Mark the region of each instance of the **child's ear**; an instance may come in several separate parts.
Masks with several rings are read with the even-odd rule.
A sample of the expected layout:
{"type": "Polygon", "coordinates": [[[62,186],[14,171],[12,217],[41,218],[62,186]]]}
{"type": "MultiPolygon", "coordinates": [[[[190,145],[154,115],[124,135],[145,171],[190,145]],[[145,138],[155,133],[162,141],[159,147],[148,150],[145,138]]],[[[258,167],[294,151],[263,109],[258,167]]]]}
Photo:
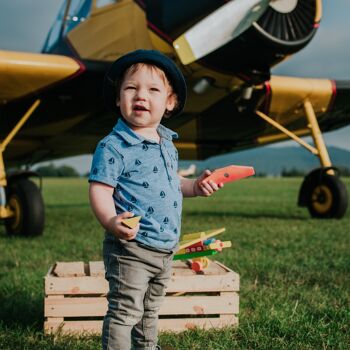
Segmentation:
{"type": "Polygon", "coordinates": [[[173,111],[177,103],[177,98],[176,94],[172,93],[168,95],[168,97],[166,109],[169,111],[173,111]]]}
{"type": "Polygon", "coordinates": [[[118,98],[116,101],[116,106],[119,107],[120,107],[120,101],[118,98]]]}

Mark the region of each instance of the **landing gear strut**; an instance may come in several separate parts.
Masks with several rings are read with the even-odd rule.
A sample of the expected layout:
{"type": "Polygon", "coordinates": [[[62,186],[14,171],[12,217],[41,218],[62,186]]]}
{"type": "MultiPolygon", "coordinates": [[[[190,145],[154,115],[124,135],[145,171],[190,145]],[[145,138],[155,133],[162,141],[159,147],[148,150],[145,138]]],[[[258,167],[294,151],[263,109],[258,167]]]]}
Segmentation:
{"type": "Polygon", "coordinates": [[[260,111],[256,111],[257,115],[303,146],[319,158],[322,167],[311,171],[305,178],[300,189],[298,201],[298,205],[307,207],[311,216],[317,218],[342,218],[346,212],[348,204],[348,196],[346,187],[342,181],[338,177],[336,170],[332,165],[323,139],[313,107],[309,100],[305,100],[303,104],[304,111],[308,120],[308,128],[310,129],[313,140],[316,147],[311,146],[296,135],[260,111]]]}

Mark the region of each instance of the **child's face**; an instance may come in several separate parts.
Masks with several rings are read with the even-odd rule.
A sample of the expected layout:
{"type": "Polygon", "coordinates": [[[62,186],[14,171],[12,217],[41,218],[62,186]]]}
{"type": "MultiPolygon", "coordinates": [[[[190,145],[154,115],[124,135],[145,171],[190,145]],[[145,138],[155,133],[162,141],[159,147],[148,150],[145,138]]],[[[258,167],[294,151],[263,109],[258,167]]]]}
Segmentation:
{"type": "Polygon", "coordinates": [[[163,72],[156,67],[143,64],[135,70],[131,70],[127,72],[121,85],[120,92],[120,99],[117,103],[124,118],[132,129],[149,128],[157,128],[166,110],[171,111],[175,108],[176,98],[163,72]]]}

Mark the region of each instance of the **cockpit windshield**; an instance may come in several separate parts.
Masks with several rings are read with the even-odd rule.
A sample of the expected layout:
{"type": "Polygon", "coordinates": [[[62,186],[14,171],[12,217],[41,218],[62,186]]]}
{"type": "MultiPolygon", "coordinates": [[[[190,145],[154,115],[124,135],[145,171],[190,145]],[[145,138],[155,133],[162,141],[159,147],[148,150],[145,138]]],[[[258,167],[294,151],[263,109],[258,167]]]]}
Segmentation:
{"type": "Polygon", "coordinates": [[[88,17],[90,13],[93,0],[65,0],[63,3],[55,22],[49,32],[42,50],[42,52],[50,52],[56,47],[59,42],[64,36],[81,22],[82,22],[88,17]]]}

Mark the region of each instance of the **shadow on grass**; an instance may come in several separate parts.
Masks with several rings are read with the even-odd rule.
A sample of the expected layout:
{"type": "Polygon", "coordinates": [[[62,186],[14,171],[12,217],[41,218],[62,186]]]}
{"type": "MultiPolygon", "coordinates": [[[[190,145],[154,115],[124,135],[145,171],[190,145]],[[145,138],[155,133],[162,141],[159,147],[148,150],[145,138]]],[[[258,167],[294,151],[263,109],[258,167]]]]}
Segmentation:
{"type": "Polygon", "coordinates": [[[308,218],[307,216],[297,213],[279,213],[267,212],[253,213],[236,211],[234,212],[229,212],[221,211],[223,212],[211,211],[207,211],[201,210],[197,212],[186,211],[185,216],[194,217],[192,218],[207,216],[219,217],[228,216],[237,218],[256,219],[276,219],[297,220],[303,220],[308,218]]]}
{"type": "Polygon", "coordinates": [[[36,293],[35,294],[21,290],[12,289],[8,294],[4,294],[4,291],[1,291],[0,298],[0,320],[9,327],[14,326],[26,328],[29,327],[42,331],[44,318],[44,304],[43,295],[36,293]]]}

